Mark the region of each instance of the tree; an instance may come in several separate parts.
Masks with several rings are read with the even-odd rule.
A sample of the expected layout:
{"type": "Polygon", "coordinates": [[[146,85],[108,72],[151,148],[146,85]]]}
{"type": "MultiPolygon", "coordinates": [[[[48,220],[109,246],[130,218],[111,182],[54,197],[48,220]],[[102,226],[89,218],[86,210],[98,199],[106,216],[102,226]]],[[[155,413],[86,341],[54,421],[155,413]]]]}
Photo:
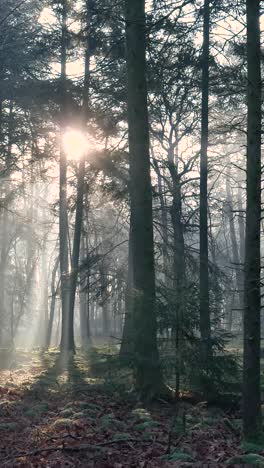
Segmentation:
{"type": "Polygon", "coordinates": [[[61,131],[60,154],[60,169],[59,220],[59,239],[60,261],[61,285],[61,298],[62,320],[61,342],[60,345],[61,352],[74,352],[75,347],[74,342],[73,317],[70,317],[69,300],[69,264],[68,241],[68,220],[67,197],[67,158],[62,139],[64,128],[64,122],[66,111],[66,95],[67,91],[66,86],[66,72],[67,50],[67,17],[68,15],[67,0],[63,0],[61,7],[61,65],[61,97],[62,101],[61,110],[61,131]]]}
{"type": "MultiPolygon", "coordinates": [[[[79,267],[80,248],[82,231],[83,215],[83,207],[85,183],[85,168],[86,154],[83,154],[79,163],[77,178],[77,190],[76,209],[73,244],[71,264],[71,270],[69,288],[70,286],[69,309],[70,323],[73,328],[74,316],[74,309],[76,292],[79,267]]],[[[84,73],[84,80],[82,102],[82,122],[83,132],[86,128],[86,117],[88,113],[89,104],[90,70],[91,48],[90,18],[91,12],[91,0],[86,0],[85,8],[86,18],[86,22],[85,26],[86,34],[84,73]]]]}
{"type": "Polygon", "coordinates": [[[211,353],[211,331],[210,316],[209,293],[208,238],[208,150],[208,132],[209,110],[208,104],[209,100],[209,49],[210,27],[210,0],[205,0],[203,10],[203,41],[202,64],[202,103],[201,126],[201,145],[200,168],[200,329],[202,344],[202,350],[204,362],[208,361],[211,353]]]}
{"type": "Polygon", "coordinates": [[[146,66],[146,46],[145,1],[141,0],[130,1],[126,0],[125,5],[126,33],[127,93],[128,124],[129,132],[130,170],[131,235],[132,261],[133,268],[134,300],[133,310],[134,318],[136,369],[136,384],[142,398],[149,398],[159,393],[162,385],[162,379],[157,344],[156,310],[155,299],[155,281],[153,231],[152,196],[150,173],[149,134],[147,99],[146,66]]]}
{"type": "Polygon", "coordinates": [[[247,82],[247,104],[248,108],[247,121],[247,193],[246,216],[245,261],[244,312],[244,351],[243,374],[243,426],[244,436],[248,439],[254,439],[260,431],[261,427],[260,396],[260,311],[261,307],[260,284],[260,231],[261,209],[261,79],[260,56],[260,0],[247,0],[246,4],[247,10],[247,65],[248,69],[247,82]]]}

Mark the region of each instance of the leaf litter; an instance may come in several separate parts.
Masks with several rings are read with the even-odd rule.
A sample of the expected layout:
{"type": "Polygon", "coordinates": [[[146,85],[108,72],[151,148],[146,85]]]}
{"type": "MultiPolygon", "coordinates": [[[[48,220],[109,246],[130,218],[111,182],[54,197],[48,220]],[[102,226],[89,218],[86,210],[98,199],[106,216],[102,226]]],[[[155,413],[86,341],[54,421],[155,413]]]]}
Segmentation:
{"type": "Polygon", "coordinates": [[[204,467],[260,466],[264,458],[264,448],[259,450],[256,457],[248,457],[246,448],[241,446],[240,432],[237,428],[238,415],[230,415],[218,413],[217,417],[204,405],[192,406],[182,402],[175,418],[173,405],[161,402],[146,408],[127,392],[119,391],[114,384],[105,386],[101,376],[98,380],[90,374],[87,356],[83,355],[76,356],[69,365],[61,365],[56,353],[40,355],[36,352],[24,354],[11,369],[0,369],[0,467],[40,467],[131,468],[204,467]],[[248,465],[246,460],[256,461],[257,465],[248,465]]]}

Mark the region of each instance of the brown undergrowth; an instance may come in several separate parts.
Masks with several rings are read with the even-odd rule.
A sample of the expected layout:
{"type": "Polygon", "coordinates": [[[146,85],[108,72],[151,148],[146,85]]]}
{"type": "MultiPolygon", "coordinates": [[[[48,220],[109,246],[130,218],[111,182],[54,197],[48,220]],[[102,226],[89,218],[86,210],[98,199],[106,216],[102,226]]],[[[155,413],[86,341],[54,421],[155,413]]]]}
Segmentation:
{"type": "Polygon", "coordinates": [[[192,466],[196,467],[247,466],[236,463],[235,457],[245,453],[240,447],[240,420],[235,415],[224,413],[216,408],[207,408],[205,403],[194,405],[179,403],[177,409],[163,401],[149,407],[143,407],[130,389],[130,373],[113,366],[112,358],[107,358],[104,351],[94,350],[88,354],[79,354],[67,361],[61,362],[58,352],[44,353],[17,353],[8,364],[4,363],[0,372],[0,467],[85,467],[120,468],[127,467],[152,468],[192,466]]]}

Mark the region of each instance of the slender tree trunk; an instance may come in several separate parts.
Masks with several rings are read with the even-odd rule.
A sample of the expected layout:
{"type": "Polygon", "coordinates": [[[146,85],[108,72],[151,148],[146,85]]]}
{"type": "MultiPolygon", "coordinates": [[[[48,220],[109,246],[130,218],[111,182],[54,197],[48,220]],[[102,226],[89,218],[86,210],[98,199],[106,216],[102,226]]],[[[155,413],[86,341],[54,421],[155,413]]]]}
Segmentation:
{"type": "MultiPolygon", "coordinates": [[[[6,313],[6,272],[8,256],[8,238],[7,231],[8,215],[7,206],[5,206],[2,215],[2,238],[1,242],[0,263],[0,289],[1,293],[0,310],[0,345],[2,341],[2,335],[6,313]]],[[[14,128],[13,102],[11,100],[9,104],[8,125],[8,130],[7,151],[5,159],[5,164],[8,175],[9,173],[9,165],[11,165],[12,147],[13,134],[14,128]]],[[[4,193],[1,195],[8,196],[8,185],[1,183],[4,188],[4,193]]],[[[2,107],[1,109],[1,119],[2,117],[2,107]]]]}
{"type": "MultiPolygon", "coordinates": [[[[90,283],[89,270],[80,274],[80,295],[79,293],[80,299],[80,329],[81,343],[84,348],[91,344],[90,337],[91,339],[90,328],[90,295],[89,288],[90,283]]],[[[81,259],[84,259],[85,254],[84,253],[84,239],[82,235],[81,244],[81,259]]]]}
{"type": "Polygon", "coordinates": [[[210,28],[210,0],[204,0],[203,39],[202,72],[202,99],[201,144],[200,171],[200,329],[202,344],[202,349],[204,362],[207,362],[211,354],[211,330],[210,315],[209,292],[209,273],[208,250],[208,133],[209,111],[208,102],[209,104],[209,50],[210,28]]]}
{"type": "MultiPolygon", "coordinates": [[[[71,327],[69,313],[69,259],[68,236],[68,220],[67,197],[67,158],[61,140],[60,151],[60,207],[59,218],[60,262],[61,284],[61,309],[62,319],[61,323],[62,327],[60,348],[62,353],[75,351],[73,330],[71,327]]],[[[63,0],[62,9],[62,24],[61,47],[61,92],[62,96],[61,115],[61,138],[64,130],[64,121],[66,109],[66,60],[67,55],[66,50],[67,24],[67,9],[66,0],[63,0]]]]}
{"type": "Polygon", "coordinates": [[[175,300],[175,337],[176,359],[175,363],[176,379],[176,396],[178,397],[179,393],[180,383],[181,353],[180,344],[182,333],[181,333],[183,325],[184,309],[184,294],[185,272],[185,260],[184,253],[185,249],[183,231],[181,212],[181,191],[179,181],[176,180],[174,184],[173,204],[172,205],[171,213],[173,228],[173,242],[174,246],[173,259],[173,277],[175,300]]]}
{"type": "Polygon", "coordinates": [[[170,212],[173,230],[173,287],[174,297],[175,319],[173,326],[173,331],[175,342],[175,349],[176,353],[175,360],[175,387],[176,399],[179,395],[180,381],[181,355],[180,343],[182,334],[181,332],[183,324],[184,308],[184,297],[185,275],[185,249],[182,218],[182,199],[181,186],[178,171],[179,150],[178,143],[178,132],[176,129],[176,136],[175,155],[173,147],[170,147],[168,153],[168,162],[170,174],[172,181],[172,204],[170,212]]]}
{"type": "Polygon", "coordinates": [[[102,291],[101,295],[102,317],[102,335],[106,338],[109,334],[109,309],[108,304],[109,300],[108,293],[108,285],[107,272],[106,265],[103,264],[100,269],[101,283],[101,287],[102,291]]]}
{"type": "Polygon", "coordinates": [[[153,156],[153,163],[155,171],[157,175],[158,187],[159,196],[161,208],[162,235],[162,250],[163,258],[164,278],[164,282],[167,282],[168,278],[169,270],[169,264],[168,241],[168,228],[167,213],[167,209],[165,195],[163,195],[163,188],[161,172],[159,166],[158,161],[153,156]]]}
{"type": "Polygon", "coordinates": [[[243,426],[244,436],[248,439],[254,439],[259,433],[261,429],[260,390],[260,311],[261,307],[260,288],[260,231],[261,209],[261,97],[260,34],[260,0],[247,0],[247,52],[248,76],[247,103],[248,107],[247,130],[247,195],[246,218],[245,265],[245,288],[244,333],[244,360],[243,383],[243,426]]]}
{"type": "Polygon", "coordinates": [[[241,308],[241,317],[244,304],[243,295],[244,282],[243,273],[243,266],[240,261],[240,257],[234,220],[233,206],[232,195],[230,187],[230,165],[228,165],[228,168],[226,181],[227,203],[227,212],[229,224],[231,242],[232,250],[232,257],[233,267],[235,270],[237,290],[238,304],[240,310],[241,308]]]}
{"type": "Polygon", "coordinates": [[[45,349],[46,345],[46,337],[44,332],[43,334],[43,330],[47,330],[49,321],[48,313],[49,309],[49,293],[48,282],[47,259],[47,239],[45,238],[42,248],[41,255],[41,272],[40,276],[41,280],[41,289],[42,293],[41,302],[40,316],[39,327],[39,343],[38,343],[41,348],[45,349]]]}
{"type": "Polygon", "coordinates": [[[241,194],[242,190],[239,186],[238,188],[237,197],[238,209],[239,213],[238,217],[239,235],[239,243],[240,261],[242,265],[244,265],[245,255],[245,220],[243,215],[243,211],[242,192],[241,194]]]}
{"type": "Polygon", "coordinates": [[[150,171],[149,138],[149,130],[147,100],[146,61],[145,0],[125,0],[126,38],[127,86],[130,163],[131,230],[132,254],[133,258],[134,302],[133,312],[135,335],[136,375],[136,385],[142,397],[150,398],[160,392],[162,380],[157,343],[157,326],[156,319],[155,286],[154,252],[153,231],[152,198],[150,171]]]}
{"type": "Polygon", "coordinates": [[[71,266],[71,270],[69,284],[70,288],[69,297],[69,317],[70,325],[73,331],[74,315],[74,309],[76,292],[78,275],[79,269],[79,261],[80,245],[82,229],[83,209],[84,186],[85,176],[85,161],[84,156],[80,161],[79,165],[78,174],[77,194],[76,209],[75,225],[73,245],[72,254],[71,266]]]}
{"type": "Polygon", "coordinates": [[[6,271],[8,251],[7,240],[7,229],[8,213],[5,208],[2,213],[1,220],[1,240],[0,263],[0,287],[1,291],[0,312],[0,345],[2,344],[4,324],[6,313],[6,271]]]}
{"type": "Polygon", "coordinates": [[[128,261],[127,281],[126,285],[125,300],[125,313],[123,331],[122,340],[120,350],[120,357],[127,359],[132,359],[134,350],[134,336],[135,332],[133,326],[133,276],[132,253],[131,229],[130,227],[129,238],[128,261]]]}
{"type": "Polygon", "coordinates": [[[59,263],[59,255],[57,259],[56,259],[52,273],[51,284],[51,297],[50,308],[50,312],[47,329],[46,339],[46,343],[45,347],[47,350],[50,346],[51,342],[52,331],[54,320],[56,301],[56,296],[57,292],[56,283],[56,279],[59,263]]]}
{"type": "MultiPolygon", "coordinates": [[[[74,309],[76,292],[78,275],[79,264],[80,246],[82,230],[83,212],[84,187],[85,179],[85,167],[86,153],[81,158],[79,165],[78,172],[77,197],[76,206],[76,211],[74,235],[73,247],[72,251],[71,270],[69,285],[70,290],[69,295],[69,317],[70,325],[73,331],[74,319],[74,309]]],[[[87,116],[87,112],[89,103],[90,71],[90,59],[91,55],[90,44],[90,19],[91,9],[90,0],[86,0],[86,34],[85,65],[82,112],[82,123],[84,130],[87,116]]]]}

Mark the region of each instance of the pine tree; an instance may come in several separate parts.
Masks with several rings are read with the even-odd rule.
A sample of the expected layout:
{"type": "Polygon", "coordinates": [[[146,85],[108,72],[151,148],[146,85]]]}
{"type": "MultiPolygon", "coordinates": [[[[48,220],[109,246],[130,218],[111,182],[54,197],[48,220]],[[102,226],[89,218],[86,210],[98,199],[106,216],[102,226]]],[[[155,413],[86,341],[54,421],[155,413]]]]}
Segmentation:
{"type": "Polygon", "coordinates": [[[261,209],[261,79],[260,56],[260,0],[247,0],[247,65],[248,69],[247,96],[248,115],[247,120],[247,195],[246,218],[245,260],[244,313],[244,350],[243,385],[243,424],[244,436],[248,439],[253,439],[259,434],[261,427],[260,398],[260,310],[261,306],[260,289],[260,231],[261,209]]]}
{"type": "Polygon", "coordinates": [[[133,320],[134,320],[136,368],[136,385],[142,397],[146,399],[158,394],[162,387],[162,379],[157,344],[156,310],[155,297],[155,279],[153,233],[152,196],[150,173],[149,134],[147,99],[146,66],[146,37],[145,14],[145,0],[139,0],[131,1],[125,0],[126,35],[127,85],[127,95],[129,138],[130,164],[130,191],[131,213],[131,239],[133,274],[134,292],[133,320]]]}

